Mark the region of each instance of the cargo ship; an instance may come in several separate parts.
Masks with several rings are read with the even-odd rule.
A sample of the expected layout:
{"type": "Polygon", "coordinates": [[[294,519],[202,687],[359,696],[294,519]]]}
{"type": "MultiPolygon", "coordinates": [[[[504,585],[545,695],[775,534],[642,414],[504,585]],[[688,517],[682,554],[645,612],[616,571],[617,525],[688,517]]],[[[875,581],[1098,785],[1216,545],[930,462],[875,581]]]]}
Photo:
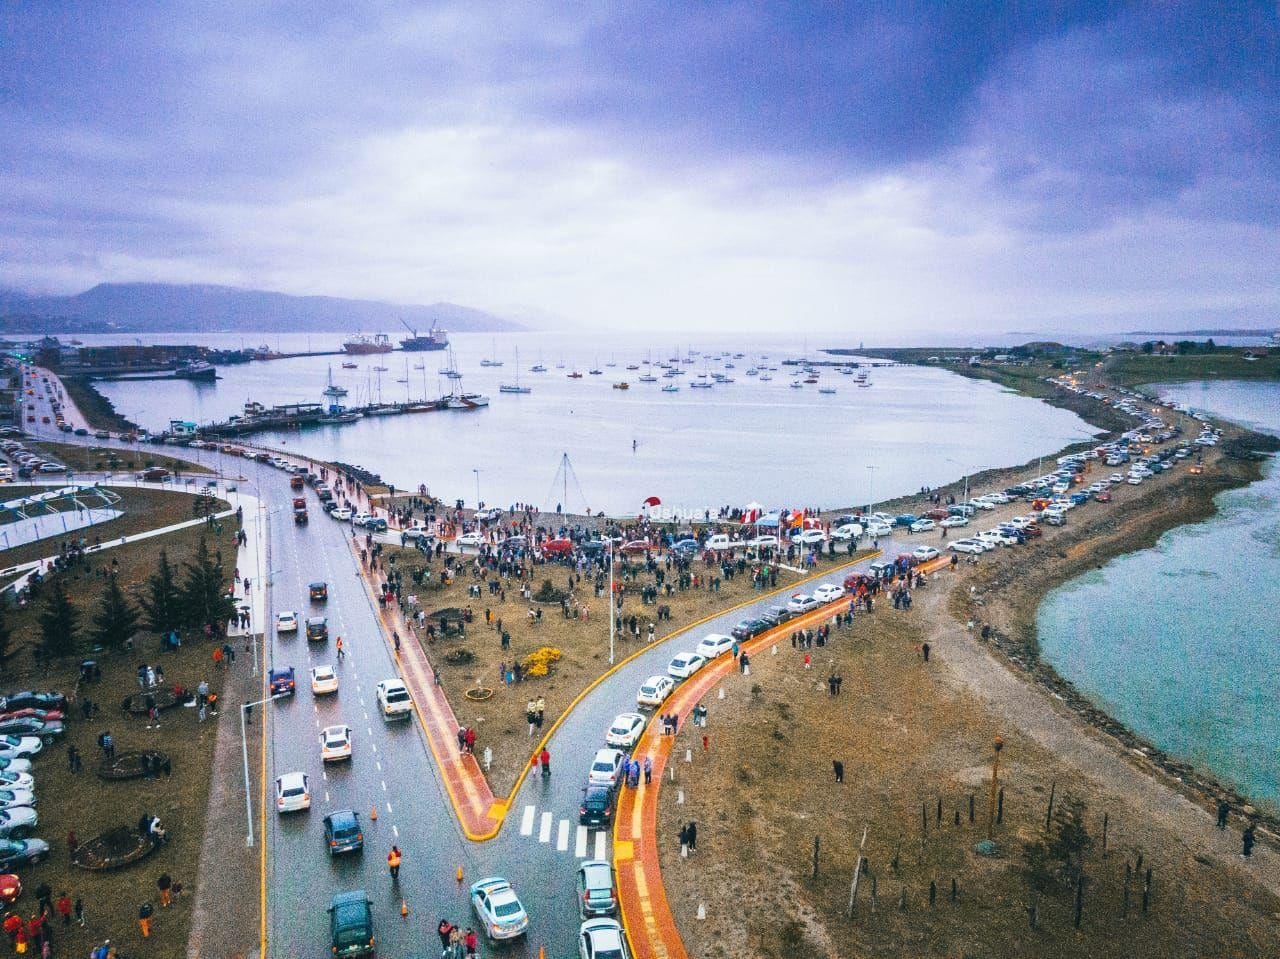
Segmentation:
{"type": "Polygon", "coordinates": [[[392,351],[393,347],[388,336],[380,333],[373,336],[357,335],[343,345],[344,351],[351,355],[364,355],[388,353],[392,351]]]}
{"type": "Polygon", "coordinates": [[[444,350],[448,345],[448,336],[447,331],[438,328],[434,322],[427,335],[422,336],[418,335],[417,330],[409,326],[405,321],[401,320],[402,325],[409,331],[410,336],[400,341],[403,351],[416,352],[444,350]]]}

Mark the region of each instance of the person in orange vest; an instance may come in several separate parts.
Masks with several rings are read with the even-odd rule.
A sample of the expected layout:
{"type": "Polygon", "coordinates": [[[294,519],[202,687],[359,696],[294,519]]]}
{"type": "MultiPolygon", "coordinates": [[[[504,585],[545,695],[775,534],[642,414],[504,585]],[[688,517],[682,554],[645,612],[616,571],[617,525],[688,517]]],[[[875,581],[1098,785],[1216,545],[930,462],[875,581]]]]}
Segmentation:
{"type": "Polygon", "coordinates": [[[138,920],[142,936],[146,938],[150,936],[151,924],[153,912],[153,908],[149,902],[143,904],[139,909],[138,916],[138,920]]]}
{"type": "Polygon", "coordinates": [[[394,844],[391,850],[387,857],[390,875],[394,882],[398,880],[398,876],[402,860],[402,853],[394,844]]]}
{"type": "Polygon", "coordinates": [[[337,659],[342,660],[345,654],[343,641],[341,636],[337,636],[336,643],[337,659]]]}

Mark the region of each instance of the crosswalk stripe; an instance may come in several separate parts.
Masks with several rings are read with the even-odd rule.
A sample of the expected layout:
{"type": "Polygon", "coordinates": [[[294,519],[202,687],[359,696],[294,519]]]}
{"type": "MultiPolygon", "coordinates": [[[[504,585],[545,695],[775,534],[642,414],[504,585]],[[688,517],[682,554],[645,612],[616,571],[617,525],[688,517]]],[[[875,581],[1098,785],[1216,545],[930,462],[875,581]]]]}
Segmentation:
{"type": "Polygon", "coordinates": [[[562,818],[559,822],[556,847],[558,851],[564,852],[568,849],[569,821],[562,818]]]}
{"type": "Polygon", "coordinates": [[[524,809],[521,821],[520,832],[520,836],[528,836],[532,834],[535,812],[535,807],[532,805],[526,805],[524,809]]]}
{"type": "Polygon", "coordinates": [[[595,832],[595,859],[600,860],[606,859],[606,845],[607,833],[603,830],[595,832]]]}
{"type": "Polygon", "coordinates": [[[541,843],[549,843],[553,818],[552,812],[542,812],[538,841],[541,843]]]}
{"type": "Polygon", "coordinates": [[[575,849],[575,857],[579,859],[585,858],[587,854],[587,843],[588,831],[587,827],[583,825],[579,825],[576,832],[575,849]]]}

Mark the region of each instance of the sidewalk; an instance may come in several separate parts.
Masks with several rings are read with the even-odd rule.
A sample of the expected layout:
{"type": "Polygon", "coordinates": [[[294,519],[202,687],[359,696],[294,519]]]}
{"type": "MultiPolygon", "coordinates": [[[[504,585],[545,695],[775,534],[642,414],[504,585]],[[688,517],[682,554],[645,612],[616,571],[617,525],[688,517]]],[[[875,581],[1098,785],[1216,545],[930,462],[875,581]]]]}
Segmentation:
{"type": "MultiPolygon", "coordinates": [[[[238,644],[236,662],[224,675],[210,789],[187,951],[187,959],[228,959],[233,956],[260,957],[260,937],[263,857],[266,839],[260,832],[263,810],[256,807],[262,796],[268,710],[255,710],[259,719],[249,730],[250,776],[255,806],[255,848],[247,846],[238,704],[265,698],[265,669],[254,677],[250,633],[266,634],[267,565],[265,529],[259,526],[260,504],[256,497],[240,493],[247,542],[238,550],[236,560],[242,577],[235,590],[237,601],[244,602],[243,577],[250,577],[251,629],[233,634],[246,642],[242,648],[238,644]]],[[[265,645],[259,648],[259,657],[265,655],[265,645]]]]}

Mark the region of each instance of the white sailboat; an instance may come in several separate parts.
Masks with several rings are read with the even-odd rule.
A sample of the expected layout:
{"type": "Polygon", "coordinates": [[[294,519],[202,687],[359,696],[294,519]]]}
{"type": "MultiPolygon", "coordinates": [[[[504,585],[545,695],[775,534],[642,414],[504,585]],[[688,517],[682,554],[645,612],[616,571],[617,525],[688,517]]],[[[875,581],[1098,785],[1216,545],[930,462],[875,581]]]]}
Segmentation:
{"type": "Polygon", "coordinates": [[[516,372],[514,384],[508,384],[504,383],[499,385],[499,392],[509,394],[529,394],[532,392],[530,387],[521,385],[520,380],[518,347],[515,352],[515,368],[516,372]]]}

